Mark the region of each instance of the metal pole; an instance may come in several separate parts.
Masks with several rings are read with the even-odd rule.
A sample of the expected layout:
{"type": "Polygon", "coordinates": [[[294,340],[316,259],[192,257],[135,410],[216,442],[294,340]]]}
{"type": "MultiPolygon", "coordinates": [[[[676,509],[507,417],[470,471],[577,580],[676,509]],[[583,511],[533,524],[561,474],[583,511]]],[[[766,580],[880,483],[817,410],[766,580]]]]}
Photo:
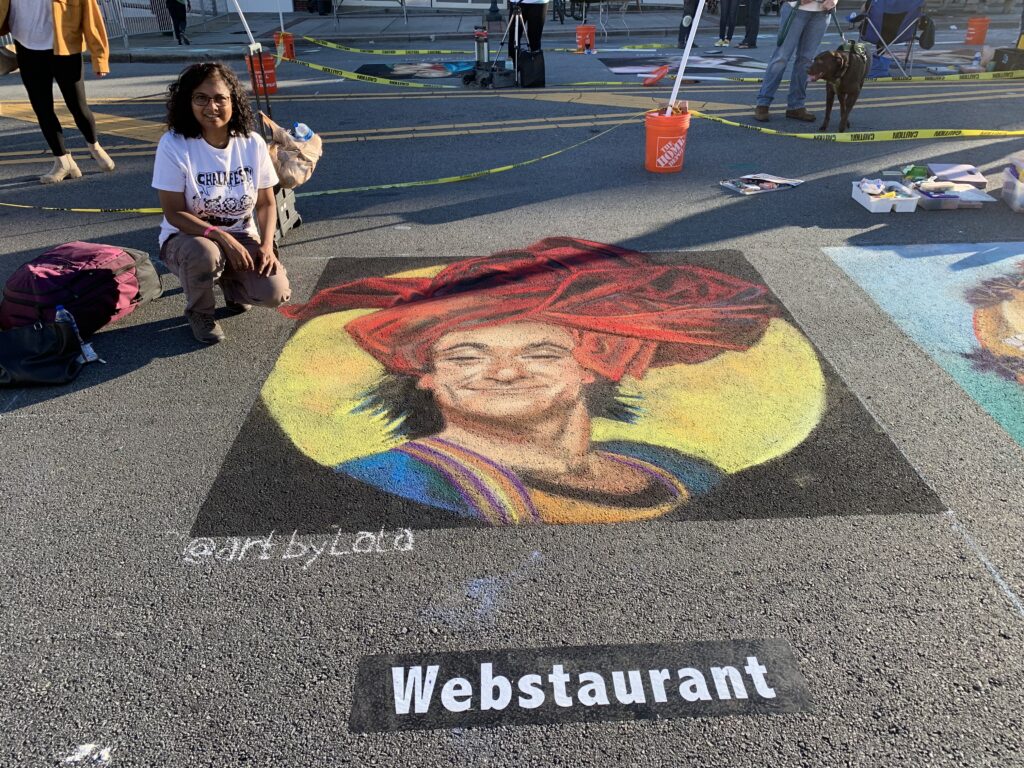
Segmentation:
{"type": "Polygon", "coordinates": [[[671,116],[673,106],[678,96],[685,69],[695,37],[695,35],[705,4],[705,0],[699,0],[699,1],[686,44],[680,63],[672,93],[668,105],[666,109],[665,116],[671,116]]]}

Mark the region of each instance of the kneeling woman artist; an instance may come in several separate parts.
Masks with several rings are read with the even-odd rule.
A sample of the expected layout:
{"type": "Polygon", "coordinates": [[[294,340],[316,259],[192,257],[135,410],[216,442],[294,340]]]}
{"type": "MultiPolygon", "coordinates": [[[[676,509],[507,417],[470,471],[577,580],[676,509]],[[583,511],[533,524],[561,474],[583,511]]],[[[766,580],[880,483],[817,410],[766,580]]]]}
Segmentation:
{"type": "Polygon", "coordinates": [[[190,65],[168,89],[167,114],[168,132],[162,136],[157,149],[152,186],[157,189],[164,216],[160,232],[161,259],[179,279],[186,297],[186,316],[197,341],[215,344],[225,337],[215,318],[214,281],[220,282],[229,310],[244,313],[252,304],[275,308],[291,297],[286,271],[275,254],[274,241],[277,213],[273,190],[278,181],[265,141],[255,129],[254,115],[243,88],[234,73],[220,61],[190,65]]]}

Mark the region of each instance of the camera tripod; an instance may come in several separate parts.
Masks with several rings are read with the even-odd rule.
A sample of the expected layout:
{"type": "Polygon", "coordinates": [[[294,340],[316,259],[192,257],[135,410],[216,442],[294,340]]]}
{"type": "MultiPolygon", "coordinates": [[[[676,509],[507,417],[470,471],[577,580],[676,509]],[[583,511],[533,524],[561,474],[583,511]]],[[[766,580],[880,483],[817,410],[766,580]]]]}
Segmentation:
{"type": "Polygon", "coordinates": [[[514,82],[518,85],[519,81],[518,64],[518,55],[520,43],[520,29],[524,37],[528,34],[527,25],[522,14],[521,3],[512,1],[509,5],[509,18],[507,26],[499,43],[498,54],[492,64],[488,75],[482,85],[487,86],[493,86],[495,73],[502,56],[506,50],[506,44],[511,35],[513,45],[513,50],[518,54],[513,57],[513,64],[514,82]]]}

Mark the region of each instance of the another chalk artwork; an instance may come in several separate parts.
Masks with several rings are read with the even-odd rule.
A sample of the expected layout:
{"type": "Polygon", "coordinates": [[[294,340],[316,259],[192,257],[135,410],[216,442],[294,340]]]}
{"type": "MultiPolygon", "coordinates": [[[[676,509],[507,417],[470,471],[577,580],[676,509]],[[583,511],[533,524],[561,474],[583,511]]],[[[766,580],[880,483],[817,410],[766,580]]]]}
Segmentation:
{"type": "Polygon", "coordinates": [[[404,62],[389,64],[369,64],[360,66],[355,72],[361,74],[388,79],[426,79],[460,77],[465,73],[473,71],[475,64],[474,60],[461,62],[404,62]]]}
{"type": "Polygon", "coordinates": [[[263,388],[262,396],[229,456],[194,529],[194,537],[266,530],[310,530],[593,523],[832,514],[934,511],[936,500],[831,372],[746,261],[736,252],[649,255],[600,243],[556,237],[489,256],[452,260],[334,259],[309,303],[283,308],[299,324],[263,388]],[[907,487],[920,503],[906,504],[907,487]]]}
{"type": "Polygon", "coordinates": [[[1019,443],[1024,445],[1024,245],[1017,243],[988,243],[859,248],[830,248],[825,251],[948,373],[1019,443]]]}
{"type": "MultiPolygon", "coordinates": [[[[685,74],[695,76],[699,75],[714,76],[763,76],[766,67],[765,63],[744,55],[705,56],[692,54],[687,63],[685,74]]],[[[633,74],[648,76],[655,70],[664,65],[668,65],[672,68],[670,74],[674,77],[681,60],[681,56],[653,55],[633,55],[613,57],[601,56],[600,61],[614,74],[633,74]]]]}

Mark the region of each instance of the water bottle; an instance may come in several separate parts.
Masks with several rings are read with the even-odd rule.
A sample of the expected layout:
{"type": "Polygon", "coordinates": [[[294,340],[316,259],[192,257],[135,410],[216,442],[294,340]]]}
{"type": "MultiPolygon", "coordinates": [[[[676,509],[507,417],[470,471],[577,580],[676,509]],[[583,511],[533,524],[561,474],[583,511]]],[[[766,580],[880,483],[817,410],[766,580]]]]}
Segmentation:
{"type": "Polygon", "coordinates": [[[98,355],[93,348],[91,344],[83,341],[73,314],[62,305],[57,305],[55,312],[55,322],[69,324],[72,328],[76,337],[79,341],[82,352],[78,357],[78,362],[83,364],[100,360],[98,355]]]}
{"type": "Polygon", "coordinates": [[[292,133],[295,138],[300,141],[309,141],[314,135],[312,130],[306,124],[297,122],[293,124],[292,133]]]}
{"type": "Polygon", "coordinates": [[[982,54],[980,50],[974,54],[972,61],[972,66],[980,66],[981,62],[981,58],[982,54]]]}

